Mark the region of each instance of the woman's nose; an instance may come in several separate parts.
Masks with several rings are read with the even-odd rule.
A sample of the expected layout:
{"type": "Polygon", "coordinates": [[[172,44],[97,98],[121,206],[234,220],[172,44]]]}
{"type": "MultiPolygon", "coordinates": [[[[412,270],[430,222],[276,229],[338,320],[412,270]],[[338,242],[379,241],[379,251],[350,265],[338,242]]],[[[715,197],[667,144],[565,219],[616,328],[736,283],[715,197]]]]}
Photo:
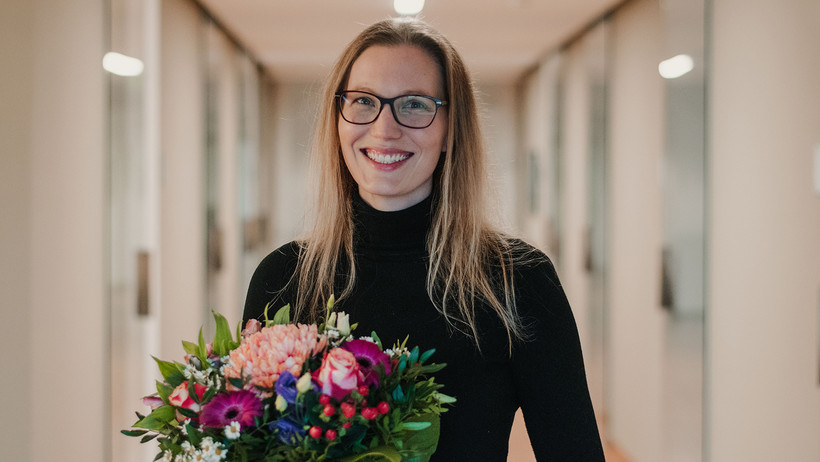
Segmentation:
{"type": "Polygon", "coordinates": [[[376,137],[386,139],[390,139],[400,137],[402,133],[402,127],[399,125],[394,116],[390,105],[386,105],[382,109],[378,117],[371,125],[371,134],[376,137]]]}

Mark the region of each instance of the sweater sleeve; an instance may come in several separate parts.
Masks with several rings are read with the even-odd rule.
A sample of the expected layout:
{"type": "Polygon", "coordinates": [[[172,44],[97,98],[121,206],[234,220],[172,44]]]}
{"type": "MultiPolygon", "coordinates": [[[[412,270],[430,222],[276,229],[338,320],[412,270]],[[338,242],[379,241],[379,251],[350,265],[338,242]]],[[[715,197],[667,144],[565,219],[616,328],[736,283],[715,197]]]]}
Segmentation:
{"type": "Polygon", "coordinates": [[[256,319],[263,320],[265,307],[270,305],[269,316],[273,316],[278,309],[287,304],[292,302],[287,286],[295,270],[300,246],[295,242],[290,242],[275,250],[263,259],[255,271],[250,281],[244,308],[243,325],[250,319],[256,319]]]}
{"type": "Polygon", "coordinates": [[[528,339],[516,345],[513,355],[513,372],[517,394],[533,449],[538,461],[578,461],[591,462],[604,460],[603,450],[589,393],[578,332],[572,312],[553,265],[546,256],[538,252],[538,262],[523,265],[517,277],[519,314],[530,335],[528,339]]]}

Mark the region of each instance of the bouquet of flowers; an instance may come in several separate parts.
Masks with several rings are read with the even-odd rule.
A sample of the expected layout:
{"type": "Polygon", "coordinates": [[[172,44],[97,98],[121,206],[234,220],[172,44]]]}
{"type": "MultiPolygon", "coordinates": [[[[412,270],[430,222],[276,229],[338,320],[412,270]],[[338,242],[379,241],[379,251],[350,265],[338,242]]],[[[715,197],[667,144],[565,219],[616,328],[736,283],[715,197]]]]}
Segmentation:
{"type": "Polygon", "coordinates": [[[355,327],[344,312],[332,312],[334,300],[331,296],[324,322],[318,325],[291,324],[288,306],[282,307],[270,321],[266,310],[264,324],[252,319],[242,331],[238,325],[235,339],[225,318],[215,312],[216,330],[212,343],[205,343],[201,329],[198,343],[182,341],[186,354],[183,363],[156,360],[163,378],[157,382],[157,393],[142,399],[152,409],[149,415],[136,414],[139,420],[124,435],[140,437],[142,443],[157,440],[160,451],[155,460],[179,462],[196,461],[334,461],[353,462],[362,460],[427,461],[437,446],[439,416],[455,399],[442,393],[432,374],[446,366],[428,362],[434,350],[420,352],[418,347],[407,349],[407,339],[385,350],[375,331],[369,337],[355,338],[351,333],[355,327]]]}

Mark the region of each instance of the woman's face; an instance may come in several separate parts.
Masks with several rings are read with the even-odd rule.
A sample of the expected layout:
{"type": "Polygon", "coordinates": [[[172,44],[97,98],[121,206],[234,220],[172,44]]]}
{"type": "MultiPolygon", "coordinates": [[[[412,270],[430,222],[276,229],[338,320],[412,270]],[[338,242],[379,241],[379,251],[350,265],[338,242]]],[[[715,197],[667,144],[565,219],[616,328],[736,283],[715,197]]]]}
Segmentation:
{"type": "MultiPolygon", "coordinates": [[[[368,125],[358,125],[347,122],[340,116],[338,122],[339,137],[345,164],[358,186],[361,197],[374,208],[385,211],[402,210],[420,202],[431,194],[432,177],[440,156],[446,147],[448,121],[446,107],[439,108],[431,125],[423,129],[409,128],[398,124],[389,105],[384,107],[376,120],[368,125]]],[[[367,92],[382,98],[391,98],[403,95],[424,95],[444,99],[444,93],[441,72],[433,59],[418,47],[407,45],[395,46],[373,46],[365,50],[352,65],[346,90],[367,92]]]]}

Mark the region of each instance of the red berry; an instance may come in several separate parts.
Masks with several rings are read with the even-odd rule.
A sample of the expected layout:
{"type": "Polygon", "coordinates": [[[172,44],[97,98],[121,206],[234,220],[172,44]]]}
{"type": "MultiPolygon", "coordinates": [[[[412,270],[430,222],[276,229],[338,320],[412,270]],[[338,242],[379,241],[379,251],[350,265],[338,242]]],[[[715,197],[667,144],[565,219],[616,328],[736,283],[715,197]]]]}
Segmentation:
{"type": "Polygon", "coordinates": [[[383,401],[378,404],[377,409],[379,413],[383,415],[389,412],[390,408],[390,407],[389,403],[383,401]]]}
{"type": "Polygon", "coordinates": [[[309,433],[311,437],[316,438],[317,438],[321,437],[322,433],[322,429],[318,426],[314,426],[309,429],[309,433]]]}
{"type": "Polygon", "coordinates": [[[348,429],[352,426],[352,423],[350,422],[345,422],[342,426],[343,428],[348,429]]]}
{"type": "Polygon", "coordinates": [[[322,394],[319,398],[319,403],[325,405],[327,405],[330,401],[330,396],[326,394],[322,394]]]}
{"type": "Polygon", "coordinates": [[[331,404],[327,404],[324,406],[323,413],[327,416],[332,416],[335,412],[335,407],[331,404]]]}
{"type": "Polygon", "coordinates": [[[355,406],[352,405],[348,403],[342,403],[341,406],[342,411],[343,415],[347,418],[352,418],[355,414],[355,406]]]}
{"type": "Polygon", "coordinates": [[[329,440],[333,440],[337,437],[337,433],[336,431],[332,429],[328,429],[325,433],[325,437],[329,440]]]}
{"type": "Polygon", "coordinates": [[[358,393],[363,396],[367,396],[369,393],[369,388],[365,385],[361,385],[363,386],[358,387],[358,393]]]}
{"type": "Polygon", "coordinates": [[[362,416],[369,420],[373,420],[374,419],[378,416],[378,412],[376,408],[369,407],[362,410],[362,416]]]}

